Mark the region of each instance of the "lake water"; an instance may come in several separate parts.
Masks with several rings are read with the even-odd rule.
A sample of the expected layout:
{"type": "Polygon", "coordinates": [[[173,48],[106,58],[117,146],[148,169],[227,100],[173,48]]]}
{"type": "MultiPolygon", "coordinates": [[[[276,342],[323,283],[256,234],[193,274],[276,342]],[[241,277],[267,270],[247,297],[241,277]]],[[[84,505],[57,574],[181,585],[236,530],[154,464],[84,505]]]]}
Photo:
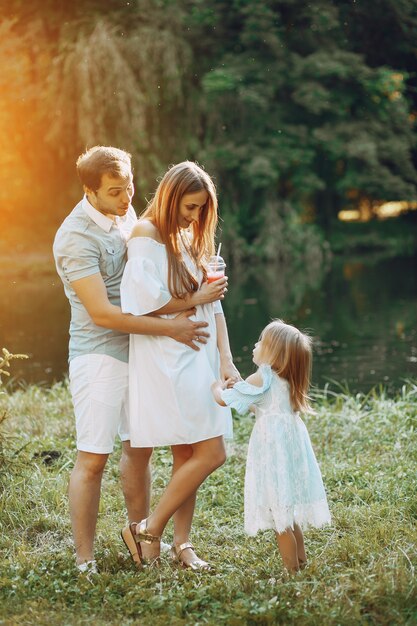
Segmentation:
{"type": "MultiPolygon", "coordinates": [[[[325,267],[310,266],[296,271],[264,266],[229,274],[229,292],[224,305],[235,362],[244,376],[252,372],[251,350],[261,330],[272,317],[280,317],[304,329],[308,329],[315,339],[313,382],[321,387],[328,383],[336,389],[340,383],[353,392],[369,390],[376,385],[383,384],[391,392],[401,387],[405,379],[417,379],[417,258],[382,259],[375,257],[343,259],[336,257],[325,267]]],[[[67,370],[67,355],[69,308],[60,281],[55,275],[51,261],[49,271],[38,274],[0,272],[0,345],[15,353],[24,352],[30,355],[30,360],[13,362],[12,373],[16,381],[32,382],[49,384],[64,377],[67,370]]]]}

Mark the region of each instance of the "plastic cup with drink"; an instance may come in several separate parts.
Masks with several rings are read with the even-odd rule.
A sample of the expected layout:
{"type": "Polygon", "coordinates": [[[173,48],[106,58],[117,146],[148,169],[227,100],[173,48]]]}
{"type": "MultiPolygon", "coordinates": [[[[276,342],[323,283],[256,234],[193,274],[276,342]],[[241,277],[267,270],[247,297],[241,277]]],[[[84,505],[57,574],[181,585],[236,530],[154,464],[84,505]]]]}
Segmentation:
{"type": "Polygon", "coordinates": [[[212,256],[208,262],[207,273],[207,281],[209,284],[214,282],[224,277],[225,275],[225,270],[226,266],[225,262],[222,257],[218,256],[212,256]]]}
{"type": "Polygon", "coordinates": [[[226,264],[222,257],[220,257],[220,253],[222,244],[220,242],[218,249],[217,254],[210,257],[208,264],[207,271],[207,281],[209,284],[214,282],[224,277],[226,264]]]}

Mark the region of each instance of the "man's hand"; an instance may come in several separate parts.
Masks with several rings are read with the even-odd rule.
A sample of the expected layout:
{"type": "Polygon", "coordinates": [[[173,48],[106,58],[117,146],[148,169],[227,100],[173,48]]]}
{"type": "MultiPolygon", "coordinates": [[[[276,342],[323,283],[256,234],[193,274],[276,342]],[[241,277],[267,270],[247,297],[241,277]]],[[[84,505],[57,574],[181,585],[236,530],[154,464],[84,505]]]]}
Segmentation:
{"type": "Polygon", "coordinates": [[[173,339],[190,347],[194,350],[199,351],[200,348],[194,343],[196,341],[202,344],[207,344],[207,339],[210,335],[203,329],[208,326],[207,322],[197,321],[199,322],[192,321],[188,318],[196,313],[196,309],[194,308],[183,312],[177,316],[172,321],[173,327],[172,332],[168,335],[173,339]]]}

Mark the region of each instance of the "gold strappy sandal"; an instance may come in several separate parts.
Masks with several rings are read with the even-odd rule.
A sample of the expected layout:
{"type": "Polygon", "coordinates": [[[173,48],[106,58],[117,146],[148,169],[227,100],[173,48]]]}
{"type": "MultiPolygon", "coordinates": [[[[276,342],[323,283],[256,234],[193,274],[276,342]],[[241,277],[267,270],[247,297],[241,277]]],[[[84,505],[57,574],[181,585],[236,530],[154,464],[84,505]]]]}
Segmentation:
{"type": "Polygon", "coordinates": [[[145,559],[143,555],[140,543],[142,542],[149,544],[160,542],[160,537],[151,535],[147,531],[147,520],[145,519],[138,523],[134,522],[130,523],[129,525],[121,530],[121,536],[133,560],[138,567],[148,564],[153,565],[158,565],[160,560],[158,556],[151,560],[145,559]]]}
{"type": "Polygon", "coordinates": [[[178,563],[181,567],[185,568],[189,568],[195,571],[207,571],[212,569],[209,563],[197,557],[190,562],[189,564],[184,562],[181,558],[182,552],[187,549],[195,549],[193,545],[189,542],[186,542],[177,546],[172,544],[171,551],[171,556],[173,560],[178,563]]]}
{"type": "Polygon", "coordinates": [[[156,542],[160,543],[162,537],[152,535],[148,532],[147,527],[147,519],[144,519],[136,525],[136,540],[142,542],[149,544],[156,543],[156,542]]]}

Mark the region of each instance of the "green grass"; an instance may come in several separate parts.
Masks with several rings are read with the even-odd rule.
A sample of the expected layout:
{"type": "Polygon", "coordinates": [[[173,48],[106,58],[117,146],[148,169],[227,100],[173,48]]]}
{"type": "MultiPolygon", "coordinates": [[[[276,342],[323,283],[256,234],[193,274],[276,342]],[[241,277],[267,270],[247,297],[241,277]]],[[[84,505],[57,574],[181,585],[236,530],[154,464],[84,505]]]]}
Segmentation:
{"type": "MultiPolygon", "coordinates": [[[[161,568],[136,571],[119,538],[119,530],[126,520],[118,476],[119,448],[110,459],[104,479],[97,537],[97,558],[102,574],[91,582],[76,574],[67,507],[67,484],[75,453],[72,411],[67,385],[59,384],[49,389],[31,387],[0,396],[0,415],[7,409],[8,417],[1,427],[0,480],[0,624],[46,624],[50,626],[76,624],[161,626],[191,624],[233,625],[248,624],[322,625],[393,624],[417,624],[417,528],[416,469],[417,387],[411,384],[394,399],[381,392],[364,396],[317,393],[317,415],[306,419],[327,488],[334,523],[325,529],[308,531],[305,536],[309,560],[307,569],[291,578],[285,574],[271,531],[250,539],[243,534],[243,483],[246,446],[253,422],[250,417],[235,419],[236,435],[225,466],[210,476],[199,492],[193,535],[199,554],[217,566],[213,573],[195,573],[179,570],[164,557],[161,568]],[[38,454],[46,450],[57,450],[62,454],[52,465],[46,465],[38,454]]],[[[158,496],[170,473],[170,454],[165,450],[158,450],[154,459],[154,497],[158,496]]],[[[166,540],[172,534],[168,526],[166,540]]]]}

